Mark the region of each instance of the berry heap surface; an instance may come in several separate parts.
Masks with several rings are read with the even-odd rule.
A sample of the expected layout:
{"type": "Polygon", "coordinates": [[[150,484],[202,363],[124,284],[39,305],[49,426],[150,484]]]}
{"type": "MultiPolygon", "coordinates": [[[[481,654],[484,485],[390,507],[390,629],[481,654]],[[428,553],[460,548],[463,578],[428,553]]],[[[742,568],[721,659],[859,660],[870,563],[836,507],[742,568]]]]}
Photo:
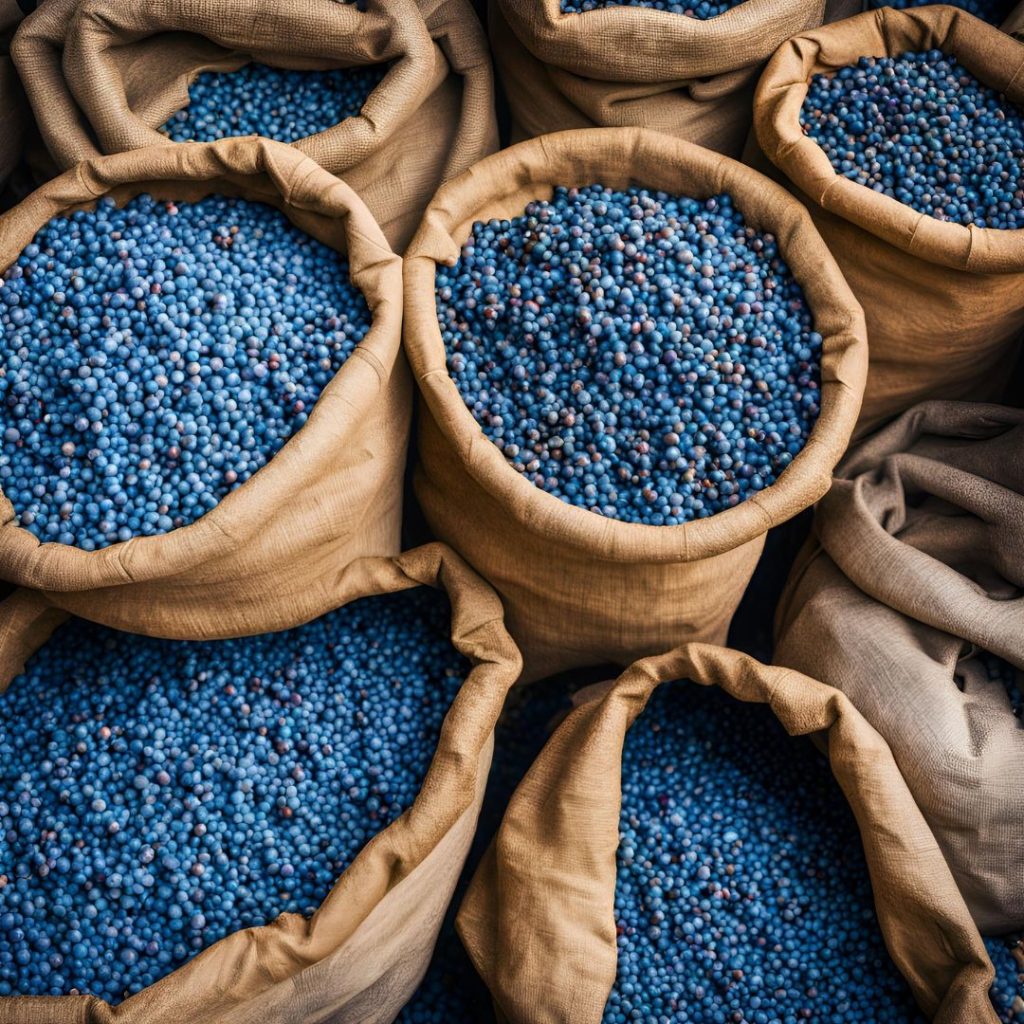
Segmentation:
{"type": "Polygon", "coordinates": [[[883,58],[865,57],[831,75],[814,75],[800,113],[804,132],[822,147],[837,173],[941,221],[999,229],[1024,228],[1024,117],[1019,109],[977,79],[953,58],[936,49],[883,58]]]}
{"type": "Polygon", "coordinates": [[[207,946],[238,929],[267,923],[283,912],[312,913],[365,843],[412,804],[433,755],[444,717],[469,668],[450,642],[450,612],[445,594],[422,586],[411,591],[363,599],[294,630],[235,640],[195,643],[149,639],[75,621],[60,629],[0,698],[0,995],[93,994],[115,1002],[173,971],[207,946]]]}
{"type": "Polygon", "coordinates": [[[563,13],[581,13],[602,8],[628,6],[658,10],[702,20],[714,18],[741,4],[746,0],[684,0],[680,3],[675,0],[561,0],[561,9],[563,13]]]}
{"type": "Polygon", "coordinates": [[[651,525],[675,525],[727,509],[773,483],[805,443],[819,415],[821,339],[800,286],[788,270],[773,236],[750,228],[727,195],[699,200],[639,189],[619,191],[596,186],[556,189],[551,200],[530,203],[521,217],[477,223],[454,266],[437,268],[437,311],[450,374],[476,421],[517,472],[563,501],[604,516],[651,525]]]}
{"type": "Polygon", "coordinates": [[[189,86],[189,105],[176,113],[160,129],[175,142],[212,141],[228,137],[257,135],[289,143],[323,132],[360,112],[365,102],[387,73],[388,65],[314,70],[291,70],[253,63],[231,72],[208,71],[200,73],[189,86]]]}
{"type": "Polygon", "coordinates": [[[349,282],[348,264],[337,252],[306,235],[270,206],[222,196],[181,204],[139,195],[120,210],[106,198],[93,209],[49,221],[3,277],[0,292],[0,484],[21,523],[38,538],[91,550],[140,536],[161,534],[199,518],[265,464],[306,421],[318,397],[371,326],[364,296],[349,282]]]}
{"type": "Polygon", "coordinates": [[[1016,935],[1003,938],[985,938],[986,949],[995,969],[995,978],[991,991],[991,997],[1000,1024],[1018,1024],[1024,1017],[1024,936],[1016,935]]]}

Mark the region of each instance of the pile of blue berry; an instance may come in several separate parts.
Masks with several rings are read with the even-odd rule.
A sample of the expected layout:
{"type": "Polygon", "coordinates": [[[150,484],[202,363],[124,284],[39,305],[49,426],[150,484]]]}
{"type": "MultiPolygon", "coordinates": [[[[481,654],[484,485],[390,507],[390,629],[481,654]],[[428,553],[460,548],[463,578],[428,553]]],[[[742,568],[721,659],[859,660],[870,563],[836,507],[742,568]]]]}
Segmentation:
{"type": "Polygon", "coordinates": [[[937,49],[882,58],[865,57],[831,75],[814,75],[801,111],[802,130],[823,148],[837,173],[939,220],[986,228],[1013,229],[1024,228],[1024,117],[1018,108],[979,81],[952,57],[937,49]]]}
{"type": "Polygon", "coordinates": [[[301,232],[280,212],[266,205],[219,196],[181,205],[142,194],[120,209],[105,198],[95,208],[49,221],[3,277],[0,292],[0,485],[22,524],[38,538],[92,550],[137,536],[161,534],[199,518],[264,465],[305,422],[315,401],[371,326],[364,296],[349,282],[347,263],[338,253],[301,232]]]}
{"type": "Polygon", "coordinates": [[[603,1018],[606,1024],[640,1021],[704,1022],[731,1021],[759,1024],[819,1020],[837,1024],[909,1024],[923,1021],[907,985],[887,954],[874,910],[868,875],[854,818],[827,765],[808,742],[790,739],[766,706],[740,703],[724,694],[683,681],[661,686],[627,735],[622,762],[622,803],[615,898],[618,938],[617,978],[603,1018]]]}
{"type": "Polygon", "coordinates": [[[990,938],[985,940],[986,949],[995,968],[995,978],[991,991],[991,998],[999,1020],[1003,1024],[1020,1024],[1024,1019],[1024,936],[1012,936],[1004,938],[990,938]]]}
{"type": "Polygon", "coordinates": [[[519,783],[540,752],[558,717],[570,709],[569,694],[581,679],[563,676],[512,689],[495,732],[494,757],[478,825],[471,850],[443,924],[428,971],[416,992],[397,1019],[397,1024],[484,1024],[494,1020],[491,997],[471,961],[455,929],[455,919],[471,879],[500,824],[509,801],[519,783]]]}
{"type": "Polygon", "coordinates": [[[323,132],[360,112],[365,102],[387,73],[387,64],[313,71],[284,69],[253,63],[231,72],[201,72],[189,86],[189,105],[170,117],[161,130],[176,142],[213,141],[227,137],[257,135],[289,143],[323,132]]]}
{"type": "Polygon", "coordinates": [[[821,339],[802,291],[782,260],[775,237],[749,228],[727,195],[698,200],[642,190],[618,191],[596,186],[556,189],[552,201],[530,203],[522,217],[476,224],[455,266],[437,268],[437,311],[451,377],[484,433],[527,480],[570,504],[612,518],[654,525],[674,525],[725,510],[773,483],[804,444],[819,414],[821,339]]]}
{"type": "MultiPolygon", "coordinates": [[[[1016,6],[1019,0],[942,0],[943,3],[961,9],[974,16],[993,24],[1001,24],[1016,6]]],[[[923,6],[929,6],[937,0],[869,0],[869,7],[876,9],[883,7],[890,7],[898,9],[910,9],[923,6]]]]}
{"type": "Polygon", "coordinates": [[[597,9],[620,6],[631,6],[658,10],[702,20],[714,18],[743,3],[745,0],[686,0],[680,2],[676,0],[561,0],[561,10],[565,13],[581,13],[597,9]]]}
{"type": "Polygon", "coordinates": [[[469,668],[450,642],[450,608],[443,592],[419,588],[397,594],[363,599],[295,630],[251,638],[205,643],[174,642],[121,634],[77,620],[59,630],[0,701],[0,995],[91,993],[115,1002],[171,972],[207,946],[237,929],[266,923],[285,911],[310,914],[363,846],[413,802],[433,755],[444,716],[469,668]]]}

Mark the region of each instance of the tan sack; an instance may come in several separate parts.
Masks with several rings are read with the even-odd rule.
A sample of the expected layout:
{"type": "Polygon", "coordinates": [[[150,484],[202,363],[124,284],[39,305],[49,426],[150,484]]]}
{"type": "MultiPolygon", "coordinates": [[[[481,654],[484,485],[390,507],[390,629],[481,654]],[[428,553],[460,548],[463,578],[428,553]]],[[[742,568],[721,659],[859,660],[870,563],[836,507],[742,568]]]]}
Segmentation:
{"type": "Polygon", "coordinates": [[[372,320],[369,331],[321,395],[308,420],[264,467],[197,521],[159,536],[138,537],[92,552],[59,543],[43,543],[18,523],[10,501],[0,493],[0,578],[48,593],[48,600],[71,613],[129,631],[173,638],[198,639],[258,633],[294,626],[333,608],[338,569],[364,555],[392,555],[400,549],[402,483],[411,410],[411,383],[400,348],[402,289],[401,260],[391,252],[370,213],[351,188],[290,146],[250,137],[185,146],[162,146],[91,160],[49,182],[0,219],[0,268],[7,268],[49,219],[92,205],[102,195],[123,202],[138,194],[193,201],[214,193],[240,196],[278,207],[301,229],[347,255],[353,282],[365,296],[372,320]]]}
{"type": "Polygon", "coordinates": [[[829,487],[832,468],[844,451],[858,410],[866,363],[863,316],[803,208],[779,187],[733,160],[667,136],[638,129],[594,129],[538,138],[494,155],[439,191],[406,258],[405,346],[421,391],[416,491],[428,522],[439,538],[453,545],[501,593],[511,631],[523,651],[527,678],[539,678],[567,668],[612,662],[624,665],[692,638],[721,642],[762,549],[767,530],[813,504],[829,487]],[[519,216],[530,201],[550,198],[554,185],[581,186],[596,183],[617,188],[638,185],[701,198],[726,192],[753,227],[775,233],[785,260],[804,290],[823,343],[821,415],[805,447],[776,483],[738,505],[713,516],[676,526],[652,526],[619,521],[564,503],[519,475],[477,424],[448,373],[435,305],[435,265],[455,263],[475,220],[519,216]]]}
{"type": "Polygon", "coordinates": [[[713,19],[701,20],[665,11],[622,5],[580,13],[562,13],[560,0],[490,0],[489,26],[497,73],[510,107],[513,141],[567,129],[634,126],[654,129],[738,157],[751,123],[752,96],[758,72],[777,47],[792,34],[823,23],[825,0],[749,0],[713,19]]]}
{"type": "Polygon", "coordinates": [[[795,565],[779,609],[775,659],[841,690],[885,739],[908,786],[931,827],[979,927],[998,934],[1024,927],[1024,849],[1021,842],[1024,796],[1020,772],[1024,757],[1024,727],[1013,711],[1004,684],[988,676],[979,652],[991,652],[1024,670],[1024,411],[997,406],[929,401],[908,412],[851,453],[838,468],[835,484],[817,508],[814,533],[795,565]]]}
{"type": "Polygon", "coordinates": [[[459,173],[496,147],[492,72],[482,29],[466,0],[421,0],[422,12],[413,0],[366,0],[365,5],[323,0],[49,0],[23,23],[12,49],[50,152],[62,169],[90,157],[169,142],[158,128],[188,103],[188,86],[201,71],[233,71],[251,62],[308,70],[392,63],[389,72],[368,98],[361,113],[322,132],[296,141],[295,147],[347,181],[361,195],[394,247],[400,251],[415,229],[424,208],[441,180],[459,173]]]}
{"type": "Polygon", "coordinates": [[[621,797],[621,762],[624,736],[659,684],[685,677],[700,685],[716,685],[740,701],[766,703],[791,735],[823,734],[834,773],[857,818],[885,943],[923,1010],[938,1024],[997,1024],[987,993],[994,969],[935,840],[915,804],[885,742],[841,692],[791,670],[767,666],[739,652],[702,644],[688,644],[661,656],[635,663],[611,686],[594,688],[558,728],[512,797],[496,839],[485,855],[459,912],[458,927],[471,958],[489,986],[499,1011],[510,1024],[599,1024],[616,974],[616,926],[614,897],[621,797]]]}
{"type": "MultiPolygon", "coordinates": [[[[388,1024],[414,992],[427,967],[440,925],[471,843],[491,761],[494,728],[509,688],[520,671],[519,655],[503,625],[501,605],[495,594],[444,545],[432,544],[392,559],[368,558],[338,568],[335,578],[335,604],[427,585],[446,590],[452,605],[451,642],[473,665],[447,713],[433,760],[415,802],[394,822],[370,840],[334,884],[333,888],[312,918],[288,912],[266,926],[241,930],[214,944],[168,976],[114,1007],[94,996],[0,998],[0,1019],[6,1024],[242,1024],[388,1024]]],[[[0,605],[0,680],[5,686],[21,667],[7,652],[14,622],[40,644],[57,623],[35,593],[20,591],[0,605]]]]}
{"type": "Polygon", "coordinates": [[[979,79],[1019,105],[1024,103],[1024,46],[996,28],[950,6],[928,6],[906,10],[882,8],[797,36],[780,47],[762,76],[755,99],[755,128],[759,147],[810,210],[815,223],[861,304],[866,316],[871,358],[860,427],[861,433],[924,399],[992,399],[1000,396],[1024,322],[1024,230],[977,229],[935,219],[835,173],[827,154],[800,128],[799,115],[811,76],[854,64],[862,55],[883,56],[937,48],[953,55],[979,79]]]}

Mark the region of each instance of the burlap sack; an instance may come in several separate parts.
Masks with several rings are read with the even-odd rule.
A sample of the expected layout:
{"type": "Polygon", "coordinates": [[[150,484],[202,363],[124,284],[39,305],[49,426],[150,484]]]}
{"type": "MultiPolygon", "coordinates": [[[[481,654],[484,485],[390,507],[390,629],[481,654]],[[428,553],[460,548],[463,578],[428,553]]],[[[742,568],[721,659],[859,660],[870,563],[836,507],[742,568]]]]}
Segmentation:
{"type": "Polygon", "coordinates": [[[723,642],[733,613],[759,557],[767,530],[809,506],[828,489],[832,468],[844,450],[858,410],[866,360],[862,314],[804,210],[777,185],[728,158],[663,135],[639,129],[594,129],[533,139],[489,158],[439,191],[405,260],[405,347],[421,390],[416,491],[428,522],[439,538],[452,544],[502,594],[512,634],[523,649],[528,677],[538,678],[567,668],[611,662],[623,664],[692,639],[723,642]],[[454,263],[475,220],[519,215],[531,200],[551,197],[553,187],[596,183],[619,188],[634,184],[700,197],[729,192],[752,226],[775,232],[786,260],[805,291],[823,342],[821,416],[806,446],[777,483],[735,507],[708,518],[677,526],[647,526],[604,518],[538,489],[514,470],[477,425],[447,372],[434,295],[436,263],[454,263]]]}
{"type": "Polygon", "coordinates": [[[563,721],[513,796],[498,834],[476,874],[458,915],[458,928],[472,960],[488,984],[501,1019],[516,1024],[599,1024],[616,972],[616,928],[614,896],[621,796],[621,760],[624,736],[659,683],[687,677],[702,685],[717,685],[740,700],[767,704],[794,737],[819,732],[826,737],[831,767],[855,813],[863,841],[879,918],[887,947],[924,1011],[938,1024],[995,1024],[996,1017],[986,994],[994,974],[982,942],[934,838],[914,802],[886,744],[841,692],[791,670],[766,666],[737,651],[691,643],[659,657],[637,662],[612,685],[597,689],[563,721]]]}
{"type": "Polygon", "coordinates": [[[295,147],[347,181],[361,195],[396,250],[404,247],[439,182],[462,171],[496,147],[492,71],[482,30],[466,0],[388,0],[369,0],[359,5],[328,0],[301,0],[283,4],[273,0],[48,0],[18,31],[13,52],[49,149],[62,169],[95,156],[169,142],[157,128],[188,102],[188,85],[203,70],[231,71],[253,61],[289,68],[314,69],[393,63],[391,70],[369,97],[361,113],[325,131],[294,142],[295,147]]]}
{"type": "Polygon", "coordinates": [[[760,79],[755,100],[755,130],[760,147],[805,205],[866,313],[871,359],[860,428],[862,432],[926,398],[985,399],[999,397],[1024,323],[1024,230],[977,229],[937,220],[835,173],[826,154],[800,127],[799,114],[811,76],[852,64],[862,55],[882,56],[938,48],[957,57],[979,80],[1005,94],[1009,102],[1024,103],[1024,46],[998,29],[950,6],[928,6],[905,11],[885,7],[795,37],[780,47],[760,79]]]}
{"type": "Polygon", "coordinates": [[[918,405],[859,447],[840,465],[833,488],[818,506],[814,534],[795,565],[779,609],[776,661],[814,676],[842,691],[886,740],[911,791],[931,827],[980,928],[998,934],[1024,927],[1024,850],[1021,843],[1024,801],[1019,769],[1024,760],[1024,732],[999,681],[990,682],[977,653],[988,650],[1024,669],[1024,411],[997,406],[935,402],[918,405]]]}
{"type": "Polygon", "coordinates": [[[51,602],[74,614],[129,631],[176,638],[197,639],[263,632],[295,625],[332,608],[338,568],[366,554],[389,555],[399,551],[402,485],[411,408],[411,381],[400,347],[402,287],[400,259],[390,251],[375,221],[350,187],[289,146],[252,138],[183,146],[164,146],[87,161],[39,189],[0,220],[0,267],[6,268],[46,221],[110,195],[120,202],[143,192],[167,198],[195,200],[212,193],[239,195],[281,208],[302,230],[347,253],[353,280],[365,297],[372,316],[372,327],[322,394],[308,420],[268,464],[196,522],[156,537],[140,537],[91,552],[58,543],[43,543],[18,524],[10,501],[0,493],[0,578],[46,592],[51,602]]]}
{"type": "MultiPolygon", "coordinates": [[[[519,672],[520,657],[504,626],[500,600],[457,556],[437,543],[390,558],[365,558],[337,569],[334,585],[335,607],[359,598],[428,585],[445,589],[452,604],[452,643],[474,665],[447,713],[431,766],[413,806],[364,846],[311,919],[286,913],[269,925],[237,932],[212,946],[177,971],[114,1007],[93,996],[0,998],[0,1019],[6,1024],[256,1024],[385,1024],[392,1021],[423,977],[444,914],[472,840],[491,761],[494,728],[508,691],[519,672]]],[[[0,627],[0,680],[5,688],[29,652],[19,638],[31,634],[37,647],[60,621],[32,592],[20,591],[0,605],[0,617],[8,628],[0,627]]]]}
{"type": "Polygon", "coordinates": [[[824,0],[750,0],[713,19],[701,20],[648,8],[619,6],[576,14],[563,14],[558,0],[490,0],[489,27],[496,68],[511,110],[513,141],[567,129],[634,126],[654,129],[738,157],[750,126],[753,91],[759,69],[781,43],[795,33],[823,23],[824,0]]]}

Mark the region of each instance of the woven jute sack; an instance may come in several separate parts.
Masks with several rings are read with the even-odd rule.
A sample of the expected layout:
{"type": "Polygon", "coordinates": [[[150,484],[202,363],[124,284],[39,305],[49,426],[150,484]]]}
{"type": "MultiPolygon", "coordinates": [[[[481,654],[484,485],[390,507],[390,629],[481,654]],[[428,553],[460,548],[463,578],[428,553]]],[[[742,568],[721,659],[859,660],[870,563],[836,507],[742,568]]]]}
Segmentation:
{"type": "Polygon", "coordinates": [[[389,72],[368,98],[361,112],[320,133],[295,141],[294,146],[358,190],[395,249],[403,248],[439,182],[460,172],[497,147],[492,73],[483,30],[466,0],[370,0],[361,5],[326,0],[142,0],[49,0],[22,24],[12,50],[51,154],[62,169],[95,155],[169,143],[158,129],[173,113],[187,105],[189,84],[201,71],[233,71],[251,62],[307,70],[391,63],[389,72]]]}
{"type": "Polygon", "coordinates": [[[842,691],[886,740],[915,799],[931,827],[976,920],[983,931],[999,933],[1024,927],[1024,852],[1020,840],[1024,798],[1018,771],[1024,757],[1024,733],[1002,682],[989,678],[978,654],[989,651],[1024,670],[1024,411],[989,404],[928,402],[908,412],[853,451],[839,467],[833,488],[817,507],[814,534],[795,565],[779,609],[775,661],[815,676],[842,691]]]}
{"type": "Polygon", "coordinates": [[[998,399],[1006,379],[1004,364],[1011,360],[1024,324],[1024,230],[981,229],[942,222],[836,173],[824,151],[801,128],[799,116],[811,76],[854,64],[862,56],[883,56],[938,48],[955,56],[972,74],[1014,103],[1024,103],[1024,46],[1002,31],[950,6],[930,6],[903,11],[885,7],[797,36],[783,44],[769,63],[758,85],[754,114],[757,143],[807,208],[865,311],[870,347],[870,366],[862,414],[861,433],[924,399],[998,399]]]}
{"type": "MultiPolygon", "coordinates": [[[[439,928],[473,838],[492,756],[494,729],[508,690],[519,673],[520,657],[502,622],[502,607],[496,595],[449,548],[435,543],[392,558],[366,558],[340,568],[335,575],[335,603],[340,606],[358,598],[397,592],[423,585],[445,589],[452,605],[451,636],[453,644],[473,665],[448,711],[428,773],[413,805],[358,852],[311,919],[289,912],[266,926],[239,931],[213,945],[172,974],[114,1007],[94,996],[0,998],[0,1019],[6,1024],[280,1024],[388,1024],[413,994],[427,967],[439,928]]],[[[19,591],[0,606],[0,680],[5,686],[20,669],[19,658],[30,654],[25,636],[38,646],[59,622],[33,592],[19,591]]]]}
{"type": "Polygon", "coordinates": [[[474,877],[458,914],[458,929],[476,968],[487,982],[501,1018],[513,1024],[599,1024],[616,974],[616,924],[614,901],[621,800],[621,767],[624,737],[659,684],[687,677],[696,684],[718,686],[737,700],[767,704],[791,736],[818,735],[827,745],[831,768],[855,814],[863,842],[879,919],[888,950],[908,981],[921,1008],[938,1024],[996,1024],[987,992],[994,973],[980,937],[933,836],[914,801],[884,741],[841,692],[792,670],[767,666],[739,652],[703,644],[688,644],[668,653],[635,663],[612,684],[590,690],[554,733],[512,797],[496,838],[474,877]]]}
{"type": "Polygon", "coordinates": [[[523,651],[527,676],[534,679],[566,668],[612,662],[624,665],[691,639],[723,642],[732,616],[759,557],[767,530],[814,503],[828,488],[832,470],[846,446],[857,415],[866,366],[863,315],[802,206],[777,185],[731,159],[661,134],[638,129],[592,129],[537,138],[496,154],[440,190],[405,258],[405,345],[421,394],[415,490],[435,536],[450,543],[502,594],[511,631],[523,651]],[[790,269],[802,286],[823,341],[821,414],[806,446],[775,484],[715,516],[676,526],[650,526],[614,520],[565,503],[517,474],[477,424],[449,376],[435,305],[436,265],[455,263],[475,221],[519,216],[530,201],[550,198],[554,187],[595,184],[621,188],[637,185],[700,198],[728,192],[751,226],[775,233],[790,269]]]}
{"type": "Polygon", "coordinates": [[[567,129],[633,126],[655,129],[738,157],[750,126],[752,97],[759,70],[779,45],[791,35],[823,23],[824,0],[749,0],[713,19],[701,20],[651,8],[616,6],[580,13],[562,13],[560,0],[490,0],[489,27],[496,68],[511,111],[513,141],[567,129]]]}
{"type": "Polygon", "coordinates": [[[91,205],[105,195],[121,203],[140,193],[189,202],[211,194],[239,196],[278,207],[302,230],[348,255],[352,281],[365,297],[372,320],[369,330],[321,395],[307,421],[264,467],[195,522],[159,536],[139,537],[92,552],[59,543],[42,543],[19,523],[10,501],[0,493],[0,578],[47,593],[50,601],[76,615],[134,632],[187,640],[265,632],[302,623],[332,607],[337,568],[364,555],[393,555],[399,551],[403,477],[411,412],[411,380],[401,349],[402,269],[368,210],[351,188],[292,147],[253,138],[183,146],[161,146],[87,161],[39,189],[0,219],[0,268],[7,268],[48,220],[91,205]]]}

